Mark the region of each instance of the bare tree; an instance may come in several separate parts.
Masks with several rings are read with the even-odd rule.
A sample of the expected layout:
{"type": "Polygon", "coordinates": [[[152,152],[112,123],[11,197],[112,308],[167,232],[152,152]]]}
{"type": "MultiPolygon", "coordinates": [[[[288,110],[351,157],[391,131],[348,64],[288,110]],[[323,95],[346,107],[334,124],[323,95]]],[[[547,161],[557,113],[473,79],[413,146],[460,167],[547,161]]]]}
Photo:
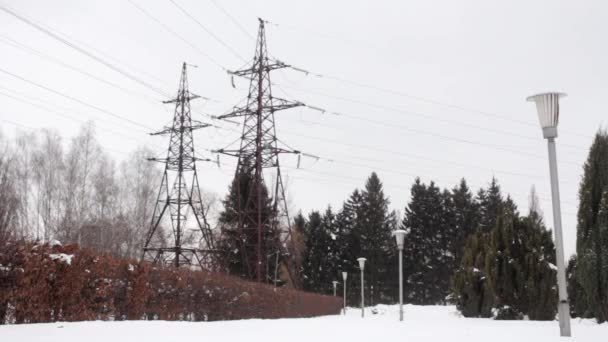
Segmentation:
{"type": "Polygon", "coordinates": [[[11,237],[15,236],[18,223],[18,216],[20,200],[15,183],[15,160],[9,147],[0,136],[0,223],[0,246],[11,237]]]}
{"type": "Polygon", "coordinates": [[[532,185],[528,199],[529,205],[529,216],[534,219],[537,223],[541,223],[543,220],[543,214],[542,210],[540,206],[540,201],[534,185],[532,185]]]}
{"type": "Polygon", "coordinates": [[[121,164],[120,170],[119,193],[118,200],[120,211],[120,215],[125,217],[127,223],[123,248],[125,256],[134,257],[140,257],[145,237],[145,233],[149,225],[157,194],[156,192],[162,175],[156,164],[147,161],[146,159],[154,154],[149,148],[141,147],[131,153],[128,159],[121,164]]]}
{"type": "Polygon", "coordinates": [[[57,132],[46,129],[42,131],[41,142],[34,154],[33,162],[34,172],[34,179],[38,189],[37,207],[37,211],[43,226],[41,231],[37,230],[37,238],[48,241],[54,232],[60,219],[60,190],[62,181],[61,176],[64,168],[63,159],[63,151],[61,143],[61,138],[57,132]]]}

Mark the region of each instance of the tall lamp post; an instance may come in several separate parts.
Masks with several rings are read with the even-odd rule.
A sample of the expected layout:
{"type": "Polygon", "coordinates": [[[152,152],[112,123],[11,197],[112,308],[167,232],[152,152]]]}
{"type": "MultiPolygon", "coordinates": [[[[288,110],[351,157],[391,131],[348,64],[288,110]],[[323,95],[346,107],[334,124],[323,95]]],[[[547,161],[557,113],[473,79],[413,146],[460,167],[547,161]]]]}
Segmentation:
{"type": "Polygon", "coordinates": [[[364,315],[364,269],[366,258],[362,257],[361,257],[356,260],[359,262],[359,266],[361,274],[361,316],[363,319],[364,315]]]}
{"type": "Polygon", "coordinates": [[[404,240],[406,231],[401,229],[394,232],[396,239],[397,245],[399,252],[399,309],[399,313],[400,321],[403,321],[403,267],[402,263],[404,244],[404,240]]]}
{"type": "Polygon", "coordinates": [[[346,314],[346,282],[348,273],[346,272],[342,272],[343,284],[343,310],[345,316],[346,314]]]}
{"type": "Polygon", "coordinates": [[[333,295],[336,296],[337,283],[338,284],[339,282],[335,280],[333,282],[332,280],[333,286],[333,295]]]}
{"type": "Polygon", "coordinates": [[[536,104],[539,119],[543,132],[543,137],[548,140],[548,148],[552,197],[554,229],[555,235],[557,270],[557,277],[559,297],[558,313],[560,328],[560,335],[564,337],[571,337],[569,308],[567,290],[564,260],[563,240],[562,231],[560,202],[556,154],[555,139],[557,136],[557,129],[559,114],[559,98],[566,95],[562,93],[543,93],[528,97],[527,100],[536,104]]]}

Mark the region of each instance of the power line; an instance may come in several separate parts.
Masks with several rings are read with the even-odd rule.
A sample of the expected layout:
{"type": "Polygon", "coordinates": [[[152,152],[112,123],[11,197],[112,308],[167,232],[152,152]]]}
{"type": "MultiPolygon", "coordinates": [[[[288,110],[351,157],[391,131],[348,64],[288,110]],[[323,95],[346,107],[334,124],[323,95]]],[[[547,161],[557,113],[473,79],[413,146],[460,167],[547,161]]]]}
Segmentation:
{"type": "Polygon", "coordinates": [[[43,85],[30,80],[24,78],[1,68],[0,67],[0,72],[2,72],[13,77],[42,89],[83,105],[105,114],[106,114],[132,124],[146,129],[150,131],[153,130],[147,126],[119,115],[107,110],[79,99],[66,94],[43,85]]]}
{"type": "MultiPolygon", "coordinates": [[[[537,127],[537,124],[528,121],[518,120],[508,116],[456,104],[430,98],[407,93],[393,89],[382,87],[328,74],[324,73],[311,72],[311,71],[295,67],[291,67],[295,70],[302,72],[307,75],[311,75],[321,79],[327,79],[357,87],[367,89],[407,98],[421,102],[453,109],[485,116],[529,126],[537,127]]],[[[587,138],[588,136],[583,134],[570,132],[570,134],[587,138]]],[[[284,26],[274,23],[270,23],[277,27],[284,26]]],[[[289,26],[293,29],[298,29],[294,26],[289,26]]],[[[331,37],[334,39],[341,39],[343,38],[331,37]]],[[[315,32],[317,34],[321,33],[315,32]]]]}
{"type": "Polygon", "coordinates": [[[156,104],[160,103],[160,101],[141,93],[123,87],[113,82],[104,79],[79,68],[73,66],[64,62],[57,58],[35,49],[8,37],[0,34],[0,39],[4,40],[2,42],[13,47],[47,60],[63,67],[81,74],[92,79],[110,86],[122,91],[136,96],[156,104]]]}
{"type": "MultiPolygon", "coordinates": [[[[78,122],[82,124],[88,122],[85,120],[79,119],[72,116],[52,109],[18,97],[0,91],[0,95],[10,98],[16,101],[30,105],[64,118],[68,120],[78,122]]],[[[148,142],[144,142],[143,140],[115,131],[105,128],[104,131],[114,135],[120,136],[124,138],[140,142],[141,143],[148,144],[148,142]]]]}
{"type": "Polygon", "coordinates": [[[150,84],[130,73],[84,49],[77,45],[34,22],[33,20],[28,19],[3,5],[0,3],[0,9],[43,33],[68,46],[90,58],[91,58],[109,68],[155,92],[165,97],[169,97],[169,95],[160,89],[150,84]]]}
{"type": "Polygon", "coordinates": [[[137,4],[132,0],[128,0],[128,2],[142,13],[147,17],[155,22],[168,32],[192,48],[196,51],[215,65],[225,71],[228,71],[224,66],[208,54],[202,50],[165,24],[142,7],[137,4]]]}
{"type": "Polygon", "coordinates": [[[250,34],[248,30],[243,27],[238,20],[237,20],[226,10],[215,0],[210,0],[213,5],[221,11],[222,11],[225,16],[228,17],[231,22],[237,26],[242,33],[250,38],[255,41],[256,38],[252,35],[250,34]]]}
{"type": "MultiPolygon", "coordinates": [[[[486,131],[525,139],[533,141],[539,141],[538,137],[533,137],[531,136],[518,134],[497,129],[470,124],[458,120],[454,120],[439,118],[429,114],[406,110],[401,109],[394,107],[383,105],[373,103],[344,97],[331,95],[304,89],[282,85],[286,87],[294,89],[294,90],[343,101],[355,104],[360,104],[379,109],[386,110],[398,113],[420,117],[439,122],[448,123],[454,125],[486,131]]],[[[559,145],[574,148],[584,148],[583,146],[563,144],[559,145]]],[[[331,112],[337,115],[342,115],[342,112],[331,112]]],[[[349,116],[348,114],[344,114],[345,116],[349,116]]],[[[317,109],[316,107],[312,109],[317,109]]]]}
{"type": "Polygon", "coordinates": [[[208,34],[223,46],[227,49],[235,56],[242,61],[246,62],[247,60],[235,50],[221,39],[204,25],[187,11],[182,7],[174,0],[169,0],[173,5],[179,9],[182,13],[193,21],[208,34]]]}

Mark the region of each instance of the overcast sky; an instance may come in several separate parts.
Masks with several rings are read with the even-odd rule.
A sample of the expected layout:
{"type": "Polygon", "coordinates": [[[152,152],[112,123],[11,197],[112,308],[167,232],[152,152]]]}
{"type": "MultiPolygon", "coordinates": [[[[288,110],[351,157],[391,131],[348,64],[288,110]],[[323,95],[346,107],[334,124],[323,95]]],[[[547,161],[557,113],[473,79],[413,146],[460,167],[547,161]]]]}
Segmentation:
{"type": "MultiPolygon", "coordinates": [[[[198,102],[194,119],[209,120],[199,113],[222,114],[246,97],[248,82],[237,79],[234,89],[224,69],[237,69],[253,58],[259,16],[267,20],[268,52],[285,63],[310,71],[309,75],[288,69],[273,73],[274,95],[299,101],[327,110],[325,114],[305,107],[276,113],[278,138],[294,148],[323,158],[317,161],[304,157],[298,170],[295,156],[282,157],[292,209],[324,209],[329,203],[337,209],[355,187],[362,187],[367,176],[375,170],[383,181],[393,208],[403,212],[414,177],[451,188],[464,176],[475,191],[496,176],[505,192],[512,196],[522,211],[527,211],[529,188],[535,184],[547,222],[552,226],[546,143],[539,128],[534,105],[524,100],[528,95],[552,89],[569,93],[562,102],[558,142],[559,169],[567,255],[574,252],[578,185],[591,138],[605,122],[608,97],[608,56],[605,39],[608,28],[608,4],[604,1],[345,1],[267,1],[175,0],[192,18],[185,15],[169,0],[96,1],[66,0],[52,1],[0,0],[1,4],[78,44],[160,91],[155,92],[54,39],[0,10],[0,69],[141,124],[135,125],[35,86],[0,71],[0,126],[4,134],[14,134],[17,124],[33,128],[54,127],[68,140],[85,120],[95,120],[100,144],[119,161],[142,143],[161,153],[167,144],[164,138],[147,136],[148,128],[157,130],[172,119],[172,108],[161,104],[161,93],[176,93],[182,61],[199,66],[189,70],[190,90],[213,100],[198,102]],[[70,116],[66,117],[12,99],[4,94],[46,101],[44,105],[70,116]],[[120,87],[112,86],[61,65],[53,59],[120,87]]],[[[200,182],[205,190],[224,195],[234,170],[234,161],[222,156],[222,167],[201,163],[200,182]]],[[[199,130],[194,141],[200,154],[209,155],[204,149],[221,148],[238,139],[240,127],[223,123],[224,129],[199,130]]]]}

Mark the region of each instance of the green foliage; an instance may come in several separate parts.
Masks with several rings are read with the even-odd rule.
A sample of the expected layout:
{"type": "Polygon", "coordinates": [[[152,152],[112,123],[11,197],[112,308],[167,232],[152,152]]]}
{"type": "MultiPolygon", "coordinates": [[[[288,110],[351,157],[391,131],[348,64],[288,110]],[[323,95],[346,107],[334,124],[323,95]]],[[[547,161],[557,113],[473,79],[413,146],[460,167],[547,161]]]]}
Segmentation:
{"type": "Polygon", "coordinates": [[[350,278],[348,284],[353,303],[358,303],[357,294],[360,288],[358,280],[359,270],[356,258],[363,256],[368,259],[366,269],[366,289],[368,303],[394,302],[396,295],[394,275],[391,271],[396,267],[394,239],[391,234],[395,227],[395,214],[388,209],[389,202],[384,194],[381,181],[376,174],[372,173],[366,183],[363,191],[355,190],[336,215],[329,207],[323,215],[313,211],[309,216],[305,226],[305,247],[303,269],[305,290],[327,293],[333,291],[332,281],[336,280],[342,282],[341,272],[347,272],[350,278]]]}
{"type": "Polygon", "coordinates": [[[411,201],[405,209],[405,213],[402,223],[402,229],[406,230],[404,253],[405,280],[406,286],[405,296],[408,302],[416,304],[433,304],[444,303],[445,299],[449,292],[449,280],[453,263],[453,256],[450,250],[450,243],[455,236],[450,220],[450,194],[444,193],[432,182],[427,186],[417,178],[411,190],[411,201]]]}
{"type": "MultiPolygon", "coordinates": [[[[251,200],[254,189],[253,174],[244,172],[235,176],[227,196],[223,202],[224,209],[220,214],[219,220],[222,230],[222,234],[218,244],[220,249],[225,251],[227,268],[229,273],[238,275],[244,278],[254,279],[256,274],[255,270],[257,259],[257,244],[258,238],[257,225],[256,204],[251,200]],[[240,228],[240,220],[242,220],[242,228],[240,228]]],[[[262,186],[261,192],[262,196],[262,215],[261,220],[266,228],[262,232],[262,266],[268,263],[268,255],[280,251],[280,245],[279,233],[270,229],[270,221],[273,216],[272,201],[265,186],[262,186]]],[[[273,273],[265,274],[266,276],[273,275],[273,273]]]]}
{"type": "Polygon", "coordinates": [[[608,134],[604,131],[600,131],[596,135],[584,167],[584,173],[579,190],[579,202],[577,233],[577,255],[574,275],[571,279],[570,287],[576,295],[576,302],[573,310],[582,317],[594,317],[600,322],[608,320],[608,134]]]}
{"type": "Polygon", "coordinates": [[[545,228],[537,216],[520,217],[512,205],[504,205],[502,214],[498,216],[495,227],[487,233],[478,232],[467,241],[462,261],[452,280],[455,299],[458,309],[467,317],[489,317],[493,316],[497,319],[522,319],[525,315],[534,320],[551,320],[555,317],[557,300],[556,279],[554,260],[555,252],[550,233],[545,228]]]}

